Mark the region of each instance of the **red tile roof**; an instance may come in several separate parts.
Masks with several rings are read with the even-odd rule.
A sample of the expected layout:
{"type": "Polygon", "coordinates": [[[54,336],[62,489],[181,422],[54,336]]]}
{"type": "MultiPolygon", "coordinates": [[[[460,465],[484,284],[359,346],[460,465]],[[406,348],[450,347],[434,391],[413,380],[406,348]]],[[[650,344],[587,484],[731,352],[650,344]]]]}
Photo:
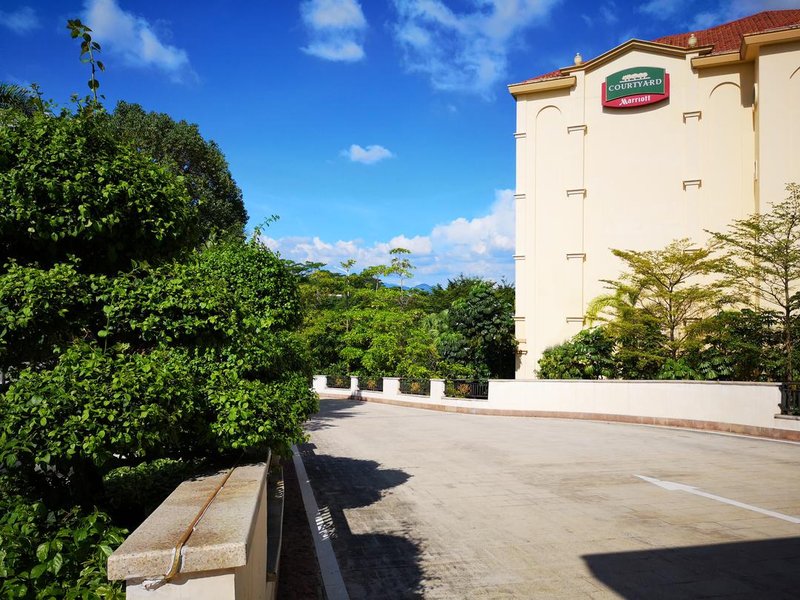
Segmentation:
{"type": "MultiPolygon", "coordinates": [[[[739,50],[743,36],[749,34],[762,33],[774,30],[800,27],[800,9],[790,9],[792,10],[766,11],[701,31],[694,32],[698,42],[697,46],[713,46],[712,54],[717,54],[739,50]]],[[[688,40],[691,32],[660,37],[653,42],[683,47],[688,47],[688,40]]]]}
{"type": "MultiPolygon", "coordinates": [[[[739,50],[744,35],[784,29],[800,28],[800,9],[791,9],[787,10],[766,11],[704,30],[664,36],[651,41],[656,43],[687,48],[689,38],[693,32],[697,39],[697,46],[714,46],[710,54],[720,54],[739,50]]],[[[561,69],[557,70],[526,80],[520,83],[530,83],[559,77],[566,74],[561,69]]]]}

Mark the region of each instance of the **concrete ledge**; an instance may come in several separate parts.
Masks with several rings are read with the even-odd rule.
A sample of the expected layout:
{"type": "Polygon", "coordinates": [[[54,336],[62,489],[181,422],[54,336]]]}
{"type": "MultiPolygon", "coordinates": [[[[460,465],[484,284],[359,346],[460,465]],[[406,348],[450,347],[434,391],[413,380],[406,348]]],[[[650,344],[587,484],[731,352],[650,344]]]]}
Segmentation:
{"type": "MultiPolygon", "coordinates": [[[[262,496],[260,489],[264,487],[266,478],[266,463],[236,468],[205,513],[183,548],[180,573],[189,573],[239,567],[246,564],[251,531],[262,496]]],[[[130,535],[108,560],[108,578],[114,580],[163,577],[170,569],[176,544],[202,505],[224,477],[225,471],[216,474],[184,482],[130,535]]]]}
{"type": "MultiPolygon", "coordinates": [[[[232,600],[236,598],[266,600],[269,592],[273,594],[278,573],[273,574],[271,587],[267,584],[268,509],[267,479],[268,461],[185,481],[138,527],[108,559],[108,577],[112,580],[125,580],[127,600],[158,599],[232,600]],[[177,573],[171,579],[165,579],[172,566],[176,548],[187,531],[192,531],[180,551],[177,573]]],[[[274,495],[278,495],[278,487],[273,487],[274,495]]]]}

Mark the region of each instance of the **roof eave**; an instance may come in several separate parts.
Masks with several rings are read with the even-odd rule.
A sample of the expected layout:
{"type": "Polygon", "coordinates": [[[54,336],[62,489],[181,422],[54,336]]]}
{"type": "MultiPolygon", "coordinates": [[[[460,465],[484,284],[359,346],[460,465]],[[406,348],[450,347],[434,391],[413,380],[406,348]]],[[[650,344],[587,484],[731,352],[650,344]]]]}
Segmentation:
{"type": "Polygon", "coordinates": [[[576,84],[576,77],[571,74],[582,71],[589,72],[611,61],[621,54],[635,49],[644,50],[654,53],[671,56],[678,56],[682,57],[688,54],[707,54],[713,50],[713,46],[707,46],[688,48],[635,39],[631,39],[599,56],[579,65],[561,68],[562,76],[536,81],[537,80],[508,85],[511,94],[516,97],[522,94],[536,93],[556,89],[571,87],[576,84]]]}
{"type": "Polygon", "coordinates": [[[734,50],[730,52],[694,57],[691,61],[692,67],[695,69],[699,69],[739,63],[743,62],[739,51],[734,50]]]}
{"type": "Polygon", "coordinates": [[[760,48],[768,45],[800,41],[800,27],[795,26],[774,31],[750,34],[747,34],[743,36],[739,53],[741,60],[746,61],[754,60],[758,55],[760,48]]]}
{"type": "Polygon", "coordinates": [[[532,94],[573,87],[576,83],[578,79],[574,76],[565,76],[552,78],[539,81],[518,83],[519,84],[512,84],[508,86],[509,92],[516,98],[523,95],[532,94]]]}
{"type": "Polygon", "coordinates": [[[636,39],[631,39],[597,57],[579,65],[563,69],[563,73],[567,74],[582,70],[587,71],[593,70],[615,59],[621,54],[626,53],[631,50],[643,50],[651,53],[669,56],[684,57],[688,54],[695,54],[702,55],[710,53],[713,49],[713,46],[698,46],[693,48],[689,48],[636,39]]]}

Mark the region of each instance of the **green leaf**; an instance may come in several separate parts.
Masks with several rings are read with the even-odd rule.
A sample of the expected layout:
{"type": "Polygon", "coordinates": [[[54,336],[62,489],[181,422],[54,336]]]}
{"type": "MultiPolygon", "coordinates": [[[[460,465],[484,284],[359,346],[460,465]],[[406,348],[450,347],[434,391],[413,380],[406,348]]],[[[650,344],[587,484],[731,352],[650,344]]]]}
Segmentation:
{"type": "Polygon", "coordinates": [[[30,577],[33,579],[37,579],[46,571],[48,567],[48,563],[41,563],[34,566],[30,571],[30,577]]]}
{"type": "Polygon", "coordinates": [[[46,542],[39,545],[36,550],[36,557],[40,562],[44,562],[47,558],[49,550],[49,544],[50,543],[46,542]]]}
{"type": "Polygon", "coordinates": [[[56,553],[50,562],[52,571],[55,575],[58,575],[62,568],[64,563],[64,559],[61,553],[56,553]]]}

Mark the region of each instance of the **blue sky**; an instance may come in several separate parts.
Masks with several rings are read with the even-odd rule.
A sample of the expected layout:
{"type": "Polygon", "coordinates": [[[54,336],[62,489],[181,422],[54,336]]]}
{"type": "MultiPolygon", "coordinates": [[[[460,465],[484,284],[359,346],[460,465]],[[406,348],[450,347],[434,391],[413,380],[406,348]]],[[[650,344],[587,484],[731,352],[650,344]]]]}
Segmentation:
{"type": "Polygon", "coordinates": [[[251,228],[275,213],[281,218],[264,232],[267,243],[289,259],[327,262],[332,267],[349,258],[357,259],[356,269],[387,261],[388,250],[398,245],[412,250],[417,270],[413,283],[442,283],[460,273],[513,281],[514,225],[513,202],[515,105],[505,86],[569,64],[577,51],[587,60],[631,38],[647,39],[711,26],[762,10],[799,7],[800,0],[650,0],[646,2],[545,0],[257,0],[172,0],[165,2],[122,0],[1,0],[0,9],[0,80],[20,84],[39,83],[47,97],[66,105],[72,93],[86,94],[87,67],[78,61],[79,47],[65,29],[66,19],[79,17],[94,30],[107,70],[99,79],[110,109],[121,99],[198,124],[204,136],[219,143],[244,194],[251,228]]]}

